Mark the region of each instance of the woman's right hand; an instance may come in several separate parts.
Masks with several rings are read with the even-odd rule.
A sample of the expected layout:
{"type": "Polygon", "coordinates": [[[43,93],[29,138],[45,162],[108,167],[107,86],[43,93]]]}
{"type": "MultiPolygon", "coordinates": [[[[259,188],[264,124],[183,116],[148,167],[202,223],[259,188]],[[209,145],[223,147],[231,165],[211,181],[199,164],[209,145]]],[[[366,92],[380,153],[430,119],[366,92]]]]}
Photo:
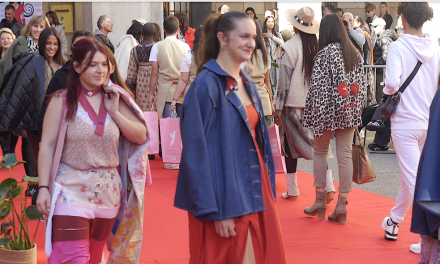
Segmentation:
{"type": "Polygon", "coordinates": [[[50,212],[51,201],[51,197],[48,189],[46,188],[40,188],[39,191],[37,199],[37,208],[40,213],[44,215],[48,216],[50,212]]]}
{"type": "Polygon", "coordinates": [[[282,125],[281,118],[281,110],[275,110],[274,116],[274,120],[275,124],[278,124],[276,125],[280,126],[282,125]]]}
{"type": "Polygon", "coordinates": [[[222,237],[228,238],[230,236],[234,237],[236,234],[234,228],[235,230],[235,223],[233,218],[229,218],[224,220],[214,221],[216,233],[220,235],[222,237]]]}
{"type": "Polygon", "coordinates": [[[177,101],[175,100],[174,99],[170,106],[171,113],[172,112],[174,112],[176,108],[176,105],[177,101]]]}

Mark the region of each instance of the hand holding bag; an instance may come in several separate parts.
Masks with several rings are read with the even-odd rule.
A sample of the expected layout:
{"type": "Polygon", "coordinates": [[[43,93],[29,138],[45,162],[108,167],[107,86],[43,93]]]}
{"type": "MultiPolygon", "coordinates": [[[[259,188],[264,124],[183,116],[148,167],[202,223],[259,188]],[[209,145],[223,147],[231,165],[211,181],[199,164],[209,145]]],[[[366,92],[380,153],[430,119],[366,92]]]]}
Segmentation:
{"type": "Polygon", "coordinates": [[[275,167],[275,171],[276,173],[281,172],[286,173],[285,158],[285,157],[281,155],[281,149],[280,140],[279,129],[277,125],[273,125],[268,127],[270,142],[273,158],[275,167]]]}
{"type": "Polygon", "coordinates": [[[390,118],[398,104],[400,100],[401,95],[413,79],[418,71],[422,64],[419,60],[418,62],[414,69],[400,88],[395,94],[391,95],[384,95],[382,102],[383,104],[381,110],[381,114],[386,117],[390,118]]]}
{"type": "Polygon", "coordinates": [[[150,132],[150,142],[148,146],[148,154],[150,155],[159,153],[159,134],[158,117],[157,112],[153,111],[153,106],[150,112],[144,112],[144,116],[149,128],[150,132]]]}
{"type": "Polygon", "coordinates": [[[359,132],[357,128],[355,128],[355,143],[353,143],[352,151],[353,167],[353,177],[352,179],[354,183],[361,184],[375,181],[376,177],[373,168],[369,159],[367,153],[365,146],[362,146],[359,132]]]}

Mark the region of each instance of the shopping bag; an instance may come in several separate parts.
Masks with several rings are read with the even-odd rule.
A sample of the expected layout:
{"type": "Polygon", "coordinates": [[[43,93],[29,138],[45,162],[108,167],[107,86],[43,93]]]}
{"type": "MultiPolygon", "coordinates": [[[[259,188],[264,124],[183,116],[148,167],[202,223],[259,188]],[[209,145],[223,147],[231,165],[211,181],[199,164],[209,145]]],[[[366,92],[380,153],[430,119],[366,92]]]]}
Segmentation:
{"type": "Polygon", "coordinates": [[[353,144],[352,152],[353,164],[353,177],[352,179],[354,183],[361,184],[375,181],[376,177],[371,163],[368,157],[367,152],[365,146],[362,146],[360,137],[359,132],[357,128],[355,128],[355,141],[353,144]]]}
{"type": "Polygon", "coordinates": [[[148,146],[147,151],[149,155],[158,154],[159,152],[159,134],[158,121],[158,117],[157,112],[152,111],[150,112],[144,112],[144,116],[149,129],[150,135],[150,142],[148,146]]]}
{"type": "Polygon", "coordinates": [[[281,172],[286,173],[285,161],[285,157],[281,155],[281,149],[279,132],[279,128],[277,125],[273,125],[268,127],[270,142],[275,168],[275,172],[281,172]]]}
{"type": "Polygon", "coordinates": [[[161,140],[162,154],[163,162],[168,163],[176,163],[176,164],[180,163],[182,147],[182,144],[180,130],[180,118],[168,118],[164,119],[160,119],[160,132],[161,140]]]}

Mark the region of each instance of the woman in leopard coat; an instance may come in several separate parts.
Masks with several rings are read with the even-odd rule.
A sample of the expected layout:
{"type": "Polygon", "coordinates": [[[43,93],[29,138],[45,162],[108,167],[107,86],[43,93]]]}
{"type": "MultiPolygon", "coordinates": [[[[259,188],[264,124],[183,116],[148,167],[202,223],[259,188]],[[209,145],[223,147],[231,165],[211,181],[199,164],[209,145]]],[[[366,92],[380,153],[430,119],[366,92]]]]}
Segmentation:
{"type": "Polygon", "coordinates": [[[361,110],[365,101],[366,89],[362,56],[350,42],[348,36],[341,19],[335,14],[325,15],[322,20],[319,33],[319,51],[315,58],[310,89],[307,96],[304,117],[304,126],[313,129],[314,135],[314,169],[316,193],[316,200],[313,206],[305,209],[305,214],[314,215],[318,214],[318,218],[324,218],[326,208],[325,195],[327,162],[326,158],[331,137],[334,131],[336,138],[336,147],[339,171],[339,193],[338,203],[333,213],[328,217],[329,221],[338,222],[342,224],[346,224],[346,202],[348,193],[351,189],[351,179],[353,174],[352,155],[352,144],[354,129],[361,125],[361,110]]]}

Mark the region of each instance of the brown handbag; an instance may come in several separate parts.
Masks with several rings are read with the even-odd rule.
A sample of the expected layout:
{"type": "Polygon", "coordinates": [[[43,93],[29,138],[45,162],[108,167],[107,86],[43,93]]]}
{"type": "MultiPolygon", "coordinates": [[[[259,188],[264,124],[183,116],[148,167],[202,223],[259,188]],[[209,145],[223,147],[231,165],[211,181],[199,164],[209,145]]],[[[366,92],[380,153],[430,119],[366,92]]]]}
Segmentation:
{"type": "Polygon", "coordinates": [[[410,83],[415,76],[419,69],[422,64],[419,60],[418,62],[414,69],[400,88],[395,94],[391,95],[384,95],[382,102],[381,114],[386,117],[390,118],[393,113],[395,110],[400,100],[401,95],[410,83]]]}
{"type": "Polygon", "coordinates": [[[373,168],[369,159],[367,153],[365,146],[362,146],[359,132],[357,128],[355,128],[355,141],[353,144],[352,150],[353,168],[353,176],[352,181],[358,184],[362,184],[375,181],[376,177],[373,168]]]}

